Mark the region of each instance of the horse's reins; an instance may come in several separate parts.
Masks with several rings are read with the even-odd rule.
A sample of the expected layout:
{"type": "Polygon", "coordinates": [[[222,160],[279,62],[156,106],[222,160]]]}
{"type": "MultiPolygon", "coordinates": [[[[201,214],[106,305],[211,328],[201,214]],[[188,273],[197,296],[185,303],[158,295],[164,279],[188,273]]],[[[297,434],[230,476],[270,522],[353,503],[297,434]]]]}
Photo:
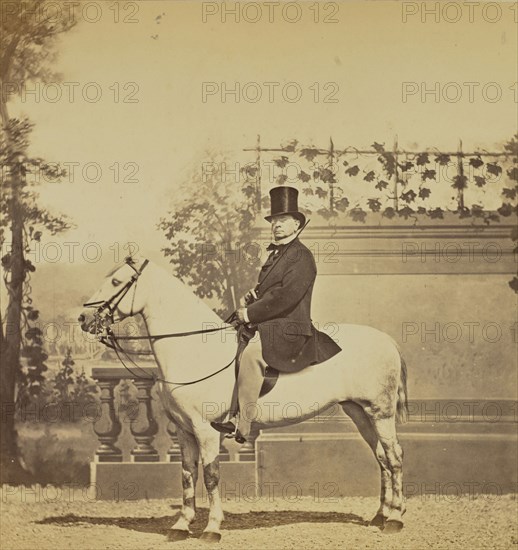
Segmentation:
{"type": "MultiPolygon", "coordinates": [[[[122,352],[131,363],[138,369],[147,374],[147,372],[132,360],[129,354],[140,355],[154,355],[154,351],[145,353],[137,352],[128,352],[121,347],[118,340],[148,340],[151,346],[151,340],[156,340],[166,338],[182,337],[200,334],[206,334],[226,330],[227,327],[215,328],[173,333],[155,335],[139,336],[125,336],[119,337],[114,334],[110,326],[104,326],[106,336],[101,336],[99,339],[104,345],[114,350],[119,360],[126,369],[136,378],[145,378],[173,385],[190,385],[207,379],[218,374],[232,365],[236,359],[239,353],[239,347],[234,358],[226,365],[217,371],[199,379],[189,382],[171,382],[164,379],[160,378],[154,374],[150,376],[141,376],[134,373],[126,364],[119,353],[122,352]]],[[[83,307],[98,307],[95,314],[97,326],[103,321],[101,316],[106,310],[108,319],[113,321],[113,315],[118,305],[128,292],[133,285],[135,284],[131,308],[130,317],[133,313],[133,306],[136,290],[136,284],[145,267],[149,264],[149,260],[146,259],[137,271],[128,258],[126,262],[136,273],[126,282],[124,286],[111,297],[104,301],[100,300],[83,304],[83,307]]],[[[229,324],[234,317],[234,313],[224,322],[229,324]]]]}
{"type": "Polygon", "coordinates": [[[111,345],[105,341],[100,340],[106,345],[115,351],[117,357],[122,364],[134,377],[144,379],[150,379],[156,382],[161,382],[172,385],[181,386],[191,385],[208,379],[222,372],[231,366],[236,359],[240,351],[239,348],[235,355],[229,363],[220,369],[204,377],[188,382],[176,382],[168,381],[153,374],[150,376],[140,376],[135,374],[127,365],[121,357],[119,352],[122,352],[131,363],[143,372],[147,372],[130,358],[126,350],[123,349],[117,341],[110,328],[107,330],[108,334],[113,345],[111,345]]]}
{"type": "MultiPolygon", "coordinates": [[[[150,376],[138,376],[129,368],[121,357],[120,352],[137,368],[147,374],[145,370],[133,361],[129,355],[154,355],[153,351],[144,353],[127,351],[120,346],[119,341],[124,340],[148,340],[151,347],[153,340],[168,338],[184,337],[193,335],[206,334],[226,330],[226,327],[154,335],[140,336],[115,336],[110,326],[103,326],[107,335],[99,338],[101,343],[114,350],[120,362],[134,377],[150,379],[168,384],[181,386],[190,385],[206,380],[222,372],[231,366],[238,358],[244,348],[241,344],[242,338],[238,339],[238,348],[234,357],[229,363],[220,369],[204,377],[188,382],[171,382],[158,377],[154,374],[150,376]]],[[[98,307],[94,316],[102,323],[101,315],[106,309],[108,313],[108,320],[113,321],[113,315],[118,305],[133,285],[134,289],[130,313],[129,316],[133,315],[133,307],[138,279],[149,262],[146,258],[138,270],[131,264],[131,257],[125,261],[135,272],[122,288],[106,301],[100,300],[83,304],[83,307],[98,307]]],[[[271,273],[277,262],[274,262],[261,281],[255,288],[256,292],[271,273]]],[[[296,239],[292,239],[282,250],[279,259],[283,256],[296,239]]],[[[224,322],[229,325],[235,318],[235,311],[224,322]]],[[[311,220],[307,220],[303,226],[298,232],[297,239],[311,220]]]]}

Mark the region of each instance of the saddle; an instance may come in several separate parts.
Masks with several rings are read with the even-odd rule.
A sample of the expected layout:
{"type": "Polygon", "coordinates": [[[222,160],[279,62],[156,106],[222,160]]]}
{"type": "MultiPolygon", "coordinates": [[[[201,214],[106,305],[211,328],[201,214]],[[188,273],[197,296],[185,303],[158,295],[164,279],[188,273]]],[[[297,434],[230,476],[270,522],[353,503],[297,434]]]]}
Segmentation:
{"type": "Polygon", "coordinates": [[[278,380],[279,375],[279,371],[273,368],[274,367],[267,366],[265,370],[264,379],[261,389],[259,397],[262,397],[267,394],[273,389],[276,384],[278,380]]]}

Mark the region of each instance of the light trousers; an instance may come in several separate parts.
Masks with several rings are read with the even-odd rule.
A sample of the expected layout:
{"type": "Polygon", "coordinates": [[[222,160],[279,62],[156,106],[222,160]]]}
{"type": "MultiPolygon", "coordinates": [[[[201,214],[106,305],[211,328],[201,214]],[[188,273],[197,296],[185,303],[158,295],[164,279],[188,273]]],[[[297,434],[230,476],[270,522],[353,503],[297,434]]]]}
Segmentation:
{"type": "Polygon", "coordinates": [[[257,402],[264,379],[264,375],[267,365],[263,358],[261,341],[258,337],[255,341],[250,341],[242,353],[237,383],[237,393],[240,410],[238,424],[238,429],[245,438],[250,434],[251,423],[260,415],[257,402]]]}

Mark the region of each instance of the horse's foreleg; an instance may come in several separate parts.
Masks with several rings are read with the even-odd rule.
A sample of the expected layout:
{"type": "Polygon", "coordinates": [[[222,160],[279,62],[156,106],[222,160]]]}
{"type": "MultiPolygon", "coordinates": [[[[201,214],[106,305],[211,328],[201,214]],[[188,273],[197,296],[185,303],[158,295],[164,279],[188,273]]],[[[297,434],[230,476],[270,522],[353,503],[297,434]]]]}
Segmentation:
{"type": "Polygon", "coordinates": [[[391,473],[385,453],[370,419],[367,415],[362,406],[352,401],[341,402],[344,412],[349,416],[356,426],[359,432],[371,449],[380,467],[381,480],[380,497],[380,505],[378,511],[369,524],[374,526],[383,527],[389,515],[392,501],[392,486],[391,473]]]}
{"type": "Polygon", "coordinates": [[[209,500],[209,516],[207,525],[200,538],[209,542],[218,542],[221,538],[220,529],[221,523],[224,518],[219,490],[220,471],[219,470],[219,458],[220,438],[219,434],[215,433],[206,434],[206,436],[200,441],[201,455],[203,467],[204,481],[209,500]]]}
{"type": "Polygon", "coordinates": [[[393,416],[387,418],[373,419],[373,425],[384,451],[391,474],[392,500],[388,517],[384,531],[389,532],[397,532],[403,527],[402,516],[404,512],[404,505],[402,481],[402,472],[403,452],[397,437],[395,423],[395,417],[393,416]]]}
{"type": "Polygon", "coordinates": [[[180,516],[169,532],[169,540],[181,540],[187,538],[190,533],[189,527],[195,516],[196,511],[195,502],[195,492],[198,473],[198,468],[199,450],[197,441],[193,435],[185,432],[177,427],[177,436],[181,448],[182,458],[182,474],[183,496],[183,503],[180,516]]]}

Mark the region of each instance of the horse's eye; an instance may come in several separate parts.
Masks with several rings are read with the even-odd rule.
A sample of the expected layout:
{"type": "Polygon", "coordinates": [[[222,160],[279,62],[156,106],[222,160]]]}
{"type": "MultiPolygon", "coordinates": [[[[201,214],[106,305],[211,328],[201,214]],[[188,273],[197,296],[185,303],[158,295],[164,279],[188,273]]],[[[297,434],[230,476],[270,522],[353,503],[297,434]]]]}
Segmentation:
{"type": "Polygon", "coordinates": [[[119,286],[121,283],[121,281],[115,278],[113,278],[111,282],[114,287],[119,286]]]}

